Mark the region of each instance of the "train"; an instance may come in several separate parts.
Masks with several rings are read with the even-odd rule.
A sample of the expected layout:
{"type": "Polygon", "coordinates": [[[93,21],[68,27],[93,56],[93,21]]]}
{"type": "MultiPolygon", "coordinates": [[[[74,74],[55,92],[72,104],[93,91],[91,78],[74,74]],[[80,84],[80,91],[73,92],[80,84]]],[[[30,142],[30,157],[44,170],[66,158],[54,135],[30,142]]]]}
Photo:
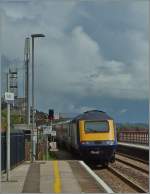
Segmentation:
{"type": "Polygon", "coordinates": [[[110,162],[114,162],[115,160],[115,154],[117,146],[117,139],[116,128],[115,124],[114,119],[110,117],[107,113],[99,110],[91,110],[83,113],[77,116],[72,119],[65,121],[58,122],[53,125],[53,129],[56,130],[56,140],[59,146],[65,146],[68,150],[73,151],[77,153],[85,160],[86,160],[107,166],[110,162]]]}

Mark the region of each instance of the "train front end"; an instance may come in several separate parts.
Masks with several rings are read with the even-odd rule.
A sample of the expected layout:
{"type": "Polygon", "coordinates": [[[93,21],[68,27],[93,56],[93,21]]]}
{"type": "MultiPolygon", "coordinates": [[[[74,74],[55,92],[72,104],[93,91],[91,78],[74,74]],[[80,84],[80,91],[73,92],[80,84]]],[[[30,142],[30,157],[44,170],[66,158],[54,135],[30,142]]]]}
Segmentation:
{"type": "Polygon", "coordinates": [[[85,159],[95,162],[104,164],[108,164],[109,162],[113,162],[115,159],[115,153],[117,145],[116,132],[116,131],[113,119],[100,120],[96,120],[92,119],[94,120],[80,120],[79,122],[80,136],[80,153],[85,159]]]}

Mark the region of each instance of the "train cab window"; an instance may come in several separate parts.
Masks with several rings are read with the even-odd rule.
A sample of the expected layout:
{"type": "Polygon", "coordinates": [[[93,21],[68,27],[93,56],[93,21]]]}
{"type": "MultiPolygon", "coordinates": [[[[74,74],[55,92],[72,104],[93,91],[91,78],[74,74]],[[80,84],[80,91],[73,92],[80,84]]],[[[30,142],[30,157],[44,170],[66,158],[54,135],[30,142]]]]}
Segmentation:
{"type": "Polygon", "coordinates": [[[85,132],[87,133],[102,132],[108,132],[109,130],[109,126],[107,121],[86,121],[85,124],[85,132]]]}

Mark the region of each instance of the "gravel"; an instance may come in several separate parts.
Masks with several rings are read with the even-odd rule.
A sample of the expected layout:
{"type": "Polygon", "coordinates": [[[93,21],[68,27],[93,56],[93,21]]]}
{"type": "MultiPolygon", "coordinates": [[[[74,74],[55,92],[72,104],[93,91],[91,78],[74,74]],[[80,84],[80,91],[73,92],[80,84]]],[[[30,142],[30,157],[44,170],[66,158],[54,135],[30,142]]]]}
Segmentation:
{"type": "Polygon", "coordinates": [[[145,170],[149,171],[149,165],[147,164],[145,164],[139,161],[137,161],[133,159],[123,156],[116,154],[116,158],[126,161],[132,164],[141,168],[141,169],[145,169],[145,170]]]}
{"type": "Polygon", "coordinates": [[[115,163],[111,165],[114,168],[126,176],[131,180],[147,190],[148,190],[149,184],[149,178],[148,174],[146,174],[138,170],[134,169],[134,168],[120,162],[116,161],[115,163]]]}
{"type": "Polygon", "coordinates": [[[119,193],[137,193],[137,191],[132,188],[118,177],[111,172],[107,169],[101,169],[99,170],[94,170],[95,173],[102,179],[111,187],[114,192],[119,193]]]}

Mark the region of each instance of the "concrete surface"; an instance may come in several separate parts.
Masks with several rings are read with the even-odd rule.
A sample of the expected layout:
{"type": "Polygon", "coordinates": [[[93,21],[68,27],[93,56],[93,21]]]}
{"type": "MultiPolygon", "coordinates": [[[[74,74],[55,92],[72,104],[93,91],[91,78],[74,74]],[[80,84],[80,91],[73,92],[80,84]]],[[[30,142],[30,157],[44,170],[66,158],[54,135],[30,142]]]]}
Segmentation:
{"type": "Polygon", "coordinates": [[[57,193],[57,186],[61,193],[80,193],[81,191],[80,185],[78,183],[77,179],[76,179],[68,162],[63,160],[60,161],[41,161],[35,162],[31,164],[30,162],[26,162],[11,170],[10,175],[10,181],[6,183],[6,174],[3,174],[2,179],[2,193],[39,193],[37,192],[44,193],[57,193]]]}
{"type": "Polygon", "coordinates": [[[81,189],[75,177],[69,164],[67,163],[69,162],[63,161],[59,161],[59,168],[61,179],[61,185],[62,193],[80,193],[81,191],[81,189]]]}
{"type": "Polygon", "coordinates": [[[23,189],[24,184],[28,170],[30,166],[30,164],[28,163],[24,163],[11,170],[10,173],[10,178],[9,182],[6,182],[6,174],[3,174],[2,176],[1,189],[2,193],[21,193],[23,189]]]}
{"type": "Polygon", "coordinates": [[[27,174],[26,177],[24,184],[24,186],[22,192],[25,193],[39,193],[40,191],[40,163],[38,162],[35,162],[31,163],[27,174]]]}
{"type": "Polygon", "coordinates": [[[53,193],[53,181],[54,183],[53,176],[54,176],[53,171],[53,166],[52,161],[46,161],[45,164],[41,164],[40,167],[40,192],[43,193],[53,193]]]}

